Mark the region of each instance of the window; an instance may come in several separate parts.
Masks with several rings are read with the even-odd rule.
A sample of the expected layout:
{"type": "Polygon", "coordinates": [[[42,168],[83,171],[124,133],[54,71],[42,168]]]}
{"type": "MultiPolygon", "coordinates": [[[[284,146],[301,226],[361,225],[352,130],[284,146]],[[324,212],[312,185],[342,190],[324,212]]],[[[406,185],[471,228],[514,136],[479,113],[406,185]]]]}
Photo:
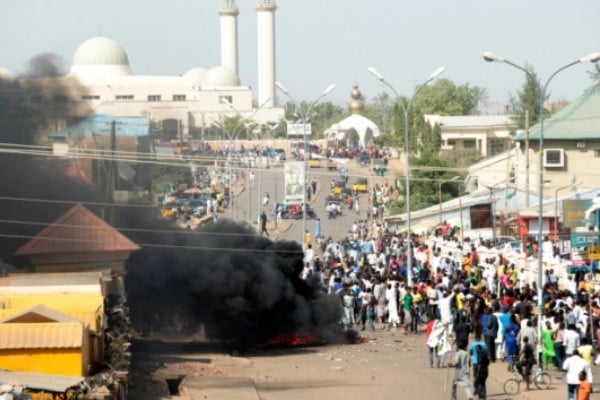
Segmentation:
{"type": "Polygon", "coordinates": [[[55,103],[64,103],[68,102],[68,97],[65,95],[55,95],[53,99],[55,103]]]}
{"type": "Polygon", "coordinates": [[[147,100],[150,102],[157,102],[161,101],[161,95],[148,95],[147,100]]]}
{"type": "Polygon", "coordinates": [[[544,167],[549,168],[560,168],[564,167],[564,149],[544,149],[543,158],[544,163],[544,167]]]}
{"type": "Polygon", "coordinates": [[[463,143],[463,148],[466,149],[472,149],[476,148],[476,140],[464,140],[463,143]]]}
{"type": "Polygon", "coordinates": [[[32,96],[31,98],[31,102],[34,103],[42,103],[43,101],[43,97],[41,96],[32,96]]]}
{"type": "Polygon", "coordinates": [[[132,95],[116,95],[116,100],[133,100],[134,98],[134,96],[132,95]]]}
{"type": "Polygon", "coordinates": [[[219,104],[222,104],[227,105],[227,104],[231,105],[233,104],[233,100],[232,96],[222,95],[224,96],[219,96],[219,104]]]}
{"type": "Polygon", "coordinates": [[[85,100],[99,100],[100,98],[100,96],[98,95],[84,95],[80,97],[82,98],[80,99],[85,100]]]}
{"type": "Polygon", "coordinates": [[[596,158],[600,158],[600,149],[594,149],[594,157],[596,158]]]}
{"type": "Polygon", "coordinates": [[[496,155],[502,153],[505,149],[505,141],[501,139],[495,139],[491,140],[491,155],[496,155]]]}
{"type": "Polygon", "coordinates": [[[447,145],[450,146],[454,146],[456,145],[456,141],[454,140],[449,139],[448,141],[447,139],[447,145]]]}
{"type": "Polygon", "coordinates": [[[173,96],[173,101],[186,101],[186,95],[178,94],[174,95],[173,96]]]}

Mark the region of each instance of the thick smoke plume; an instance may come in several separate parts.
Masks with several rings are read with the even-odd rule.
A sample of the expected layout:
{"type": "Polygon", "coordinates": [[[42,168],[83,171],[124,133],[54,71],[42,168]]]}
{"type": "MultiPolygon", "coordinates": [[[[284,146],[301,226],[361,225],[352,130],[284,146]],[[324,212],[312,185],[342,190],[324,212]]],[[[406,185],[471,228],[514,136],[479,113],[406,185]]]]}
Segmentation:
{"type": "MultiPolygon", "coordinates": [[[[259,344],[280,334],[297,333],[311,333],[330,341],[334,338],[332,334],[341,316],[339,299],[321,293],[316,282],[306,282],[301,279],[302,253],[298,243],[282,241],[275,242],[257,235],[252,227],[224,220],[213,226],[196,231],[182,230],[159,218],[159,209],[150,206],[146,208],[114,207],[113,225],[143,248],[133,254],[127,266],[126,283],[133,321],[143,331],[170,328],[194,332],[201,327],[210,338],[237,346],[259,344]]],[[[82,203],[101,216],[101,203],[106,202],[104,191],[76,182],[64,173],[71,160],[46,159],[42,156],[10,155],[3,153],[0,158],[0,260],[16,265],[26,272],[28,266],[23,260],[12,257],[18,248],[78,202],[82,203]]],[[[40,131],[47,130],[64,111],[47,101],[40,103],[32,102],[32,97],[45,94],[44,82],[38,84],[33,80],[19,90],[9,85],[6,90],[0,90],[0,143],[36,144],[40,131]]],[[[60,62],[54,56],[46,54],[35,58],[29,66],[26,76],[55,76],[61,73],[60,62]]],[[[85,89],[59,79],[52,91],[58,93],[85,93],[85,89]]]]}
{"type": "MultiPolygon", "coordinates": [[[[306,282],[301,279],[302,261],[301,247],[296,242],[282,241],[275,242],[257,235],[252,227],[222,219],[215,225],[196,231],[188,231],[170,236],[169,244],[183,248],[159,248],[147,247],[129,259],[127,281],[128,295],[134,319],[143,331],[171,324],[180,324],[181,328],[193,331],[202,325],[208,337],[235,346],[260,344],[281,334],[308,332],[330,341],[334,339],[333,333],[341,316],[340,302],[336,297],[325,295],[320,291],[317,282],[306,282]]],[[[153,239],[165,244],[165,236],[158,233],[153,239]]]]}

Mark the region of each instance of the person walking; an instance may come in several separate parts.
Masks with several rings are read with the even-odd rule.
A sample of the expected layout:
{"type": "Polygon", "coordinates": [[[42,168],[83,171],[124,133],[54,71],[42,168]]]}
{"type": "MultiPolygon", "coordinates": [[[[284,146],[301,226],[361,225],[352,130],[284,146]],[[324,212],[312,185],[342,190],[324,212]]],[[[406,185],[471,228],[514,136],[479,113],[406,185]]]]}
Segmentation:
{"type": "Polygon", "coordinates": [[[449,366],[455,368],[455,373],[452,386],[451,400],[457,400],[457,386],[463,387],[466,395],[466,399],[473,400],[473,395],[471,387],[470,370],[470,357],[466,350],[467,343],[463,341],[458,343],[458,350],[455,355],[454,362],[449,366]]]}
{"type": "Polygon", "coordinates": [[[548,319],[545,323],[545,328],[542,332],[541,342],[542,348],[542,364],[545,370],[546,368],[547,370],[549,361],[552,361],[557,366],[556,359],[556,352],[555,345],[553,337],[555,332],[552,329],[551,323],[548,319]]]}
{"type": "Polygon", "coordinates": [[[437,368],[441,368],[441,357],[438,351],[438,349],[440,346],[445,330],[443,325],[439,319],[432,319],[427,322],[426,328],[426,343],[428,348],[428,352],[430,368],[434,368],[434,362],[437,368]]]}
{"type": "Polygon", "coordinates": [[[478,343],[475,347],[474,352],[477,356],[477,364],[473,365],[474,385],[475,392],[480,400],[486,400],[487,394],[486,385],[486,381],[488,377],[489,373],[489,365],[490,361],[489,357],[489,353],[484,343],[480,342],[474,342],[478,343]]]}
{"type": "Polygon", "coordinates": [[[517,338],[520,328],[516,321],[514,314],[512,314],[508,324],[505,329],[505,340],[506,360],[508,364],[508,370],[512,372],[517,362],[519,352],[518,349],[518,342],[517,338]]]}
{"type": "Polygon", "coordinates": [[[260,235],[264,234],[263,233],[267,235],[265,236],[269,236],[269,234],[267,230],[267,216],[265,212],[263,210],[260,215],[260,235]]]}
{"type": "Polygon", "coordinates": [[[587,378],[587,374],[585,371],[581,371],[579,374],[580,385],[579,386],[577,399],[580,400],[590,400],[591,393],[593,392],[592,384],[591,383],[587,378]]]}
{"type": "Polygon", "coordinates": [[[576,348],[571,355],[563,362],[563,370],[566,371],[567,395],[567,400],[575,400],[577,397],[581,381],[580,382],[579,373],[584,371],[588,377],[589,375],[590,366],[578,353],[576,348]]]}
{"type": "Polygon", "coordinates": [[[517,369],[523,378],[526,383],[526,390],[530,390],[531,376],[531,372],[532,368],[535,363],[535,353],[534,348],[530,342],[528,336],[524,336],[522,339],[522,345],[520,358],[517,364],[517,369]]]}
{"type": "Polygon", "coordinates": [[[487,316],[486,321],[483,327],[483,334],[485,342],[488,346],[491,362],[496,362],[496,351],[495,347],[496,345],[495,341],[498,334],[499,326],[498,318],[493,314],[491,307],[487,307],[486,312],[487,316]]]}

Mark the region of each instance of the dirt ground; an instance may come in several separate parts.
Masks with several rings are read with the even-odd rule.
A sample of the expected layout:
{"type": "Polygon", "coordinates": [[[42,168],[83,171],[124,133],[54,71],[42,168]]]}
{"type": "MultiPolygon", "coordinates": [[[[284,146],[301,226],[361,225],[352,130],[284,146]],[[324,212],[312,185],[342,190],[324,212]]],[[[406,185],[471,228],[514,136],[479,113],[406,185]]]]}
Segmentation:
{"type": "MultiPolygon", "coordinates": [[[[416,335],[406,335],[400,329],[390,331],[384,330],[360,332],[364,343],[341,345],[326,345],[311,347],[271,347],[252,350],[243,354],[226,354],[216,345],[200,341],[187,340],[178,342],[164,338],[138,341],[134,344],[133,365],[129,398],[135,400],[149,400],[167,398],[223,399],[288,400],[321,399],[333,400],[376,399],[387,400],[393,398],[443,400],[450,399],[453,370],[445,368],[429,368],[423,332],[416,335]],[[183,378],[179,394],[170,394],[167,383],[171,378],[176,385],[183,378]]],[[[488,382],[488,398],[498,400],[510,398],[502,392],[502,383],[509,375],[504,364],[499,362],[492,365],[488,382]]],[[[549,391],[525,392],[514,398],[547,400],[564,398],[564,383],[556,382],[549,391]]],[[[466,399],[464,392],[459,390],[458,399],[466,399]]]]}

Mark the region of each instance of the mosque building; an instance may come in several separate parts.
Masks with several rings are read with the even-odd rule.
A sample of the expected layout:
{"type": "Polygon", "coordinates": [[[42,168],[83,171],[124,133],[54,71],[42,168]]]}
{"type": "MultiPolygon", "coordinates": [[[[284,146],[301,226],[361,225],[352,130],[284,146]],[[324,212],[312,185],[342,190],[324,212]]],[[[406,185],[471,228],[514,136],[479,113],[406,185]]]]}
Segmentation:
{"type": "Polygon", "coordinates": [[[238,74],[238,46],[237,19],[239,12],[236,0],[223,0],[219,12],[221,31],[221,65],[207,68],[195,67],[176,76],[157,76],[135,75],[126,51],[117,41],[105,36],[93,37],[83,42],[74,52],[70,70],[66,76],[51,78],[35,78],[17,79],[8,71],[0,69],[0,80],[17,83],[27,94],[32,102],[53,105],[59,104],[65,115],[54,126],[59,130],[93,114],[102,114],[118,117],[142,117],[159,125],[167,135],[176,133],[178,138],[198,137],[202,129],[223,121],[224,116],[231,117],[237,115],[263,123],[278,121],[284,117],[284,110],[275,106],[275,33],[274,14],[276,10],[275,0],[259,0],[256,8],[258,27],[257,35],[258,53],[258,102],[254,105],[252,88],[241,83],[238,74]]]}
{"type": "Polygon", "coordinates": [[[366,147],[372,144],[374,138],[379,137],[381,133],[377,125],[371,120],[362,115],[363,106],[362,95],[357,84],[355,83],[351,92],[351,100],[349,106],[349,110],[351,115],[336,123],[329,127],[324,133],[326,138],[330,141],[334,141],[339,145],[350,147],[366,147]]]}

